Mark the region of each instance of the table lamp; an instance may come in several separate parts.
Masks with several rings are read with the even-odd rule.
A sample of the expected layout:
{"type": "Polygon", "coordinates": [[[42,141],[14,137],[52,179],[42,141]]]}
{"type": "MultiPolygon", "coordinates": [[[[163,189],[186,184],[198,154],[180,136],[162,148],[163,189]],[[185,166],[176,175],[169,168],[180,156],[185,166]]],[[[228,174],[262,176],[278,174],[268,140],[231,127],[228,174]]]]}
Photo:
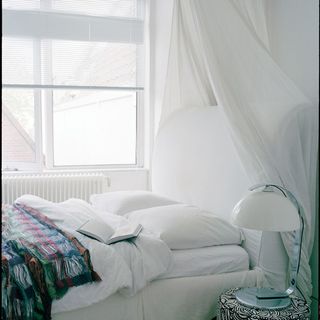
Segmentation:
{"type": "Polygon", "coordinates": [[[242,288],[235,293],[236,299],[241,303],[248,306],[263,309],[280,309],[289,306],[290,302],[289,295],[295,291],[298,271],[300,262],[301,246],[304,224],[301,214],[301,208],[298,202],[292,193],[288,190],[280,186],[273,184],[260,184],[250,188],[250,193],[239,201],[234,208],[231,219],[234,224],[240,227],[264,231],[272,231],[277,232],[294,231],[293,252],[290,261],[290,286],[285,292],[279,292],[270,288],[242,288]]]}

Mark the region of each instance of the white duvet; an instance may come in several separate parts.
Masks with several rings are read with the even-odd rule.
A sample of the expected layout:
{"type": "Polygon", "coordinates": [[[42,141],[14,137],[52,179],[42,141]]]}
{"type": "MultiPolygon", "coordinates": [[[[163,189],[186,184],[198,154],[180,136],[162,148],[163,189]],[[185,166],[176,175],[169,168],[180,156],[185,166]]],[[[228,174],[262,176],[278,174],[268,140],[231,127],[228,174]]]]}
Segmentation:
{"type": "Polygon", "coordinates": [[[102,218],[104,220],[114,228],[124,225],[128,223],[127,219],[121,216],[110,214],[100,214],[84,201],[79,199],[70,199],[61,203],[53,203],[38,197],[28,195],[24,195],[15,201],[37,209],[55,222],[60,227],[74,234],[85,247],[89,249],[94,270],[98,273],[102,281],[83,285],[82,286],[70,288],[62,299],[54,301],[52,307],[52,313],[68,311],[84,307],[103,300],[114,293],[118,291],[125,295],[133,295],[148,284],[147,283],[165,273],[172,262],[171,252],[167,245],[161,240],[145,230],[134,240],[130,242],[126,241],[120,242],[110,245],[106,245],[82,235],[74,230],[93,216],[102,218]]]}

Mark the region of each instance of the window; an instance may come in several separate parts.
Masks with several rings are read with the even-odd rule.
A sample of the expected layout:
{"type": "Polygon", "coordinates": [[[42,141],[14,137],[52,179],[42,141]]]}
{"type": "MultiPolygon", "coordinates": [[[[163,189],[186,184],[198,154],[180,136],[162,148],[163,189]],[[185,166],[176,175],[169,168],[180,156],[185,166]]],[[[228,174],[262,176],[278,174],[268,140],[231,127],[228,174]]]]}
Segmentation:
{"type": "Polygon", "coordinates": [[[124,166],[142,166],[143,133],[144,47],[143,39],[144,27],[144,0],[92,0],[88,1],[68,0],[6,0],[2,2],[3,29],[2,48],[2,165],[4,170],[35,170],[61,168],[68,168],[124,166]]]}

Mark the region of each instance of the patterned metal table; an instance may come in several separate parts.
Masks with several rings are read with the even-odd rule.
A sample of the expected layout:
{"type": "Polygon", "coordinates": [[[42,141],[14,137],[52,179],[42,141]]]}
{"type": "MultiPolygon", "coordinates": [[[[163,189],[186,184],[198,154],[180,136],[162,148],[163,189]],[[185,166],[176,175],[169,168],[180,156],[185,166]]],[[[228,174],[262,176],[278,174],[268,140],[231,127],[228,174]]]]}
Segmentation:
{"type": "Polygon", "coordinates": [[[219,301],[219,308],[218,313],[217,320],[243,320],[245,319],[258,320],[310,320],[310,309],[304,299],[299,298],[295,296],[291,296],[291,304],[287,307],[282,309],[276,310],[258,309],[246,306],[242,304],[236,299],[234,293],[240,288],[234,288],[227,291],[220,296],[219,301]]]}

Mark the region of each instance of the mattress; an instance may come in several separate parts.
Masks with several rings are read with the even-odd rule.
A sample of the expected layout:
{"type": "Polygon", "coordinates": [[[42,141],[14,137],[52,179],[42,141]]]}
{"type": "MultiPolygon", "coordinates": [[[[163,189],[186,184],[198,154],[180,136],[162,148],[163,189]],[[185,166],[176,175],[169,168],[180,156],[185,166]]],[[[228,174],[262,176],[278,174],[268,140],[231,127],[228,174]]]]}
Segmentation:
{"type": "Polygon", "coordinates": [[[161,275],[159,279],[167,279],[181,277],[203,276],[204,275],[225,273],[249,270],[249,258],[248,254],[241,246],[235,245],[222,245],[220,246],[213,246],[194,249],[178,250],[172,250],[173,257],[173,261],[169,269],[165,274],[161,275]]]}

